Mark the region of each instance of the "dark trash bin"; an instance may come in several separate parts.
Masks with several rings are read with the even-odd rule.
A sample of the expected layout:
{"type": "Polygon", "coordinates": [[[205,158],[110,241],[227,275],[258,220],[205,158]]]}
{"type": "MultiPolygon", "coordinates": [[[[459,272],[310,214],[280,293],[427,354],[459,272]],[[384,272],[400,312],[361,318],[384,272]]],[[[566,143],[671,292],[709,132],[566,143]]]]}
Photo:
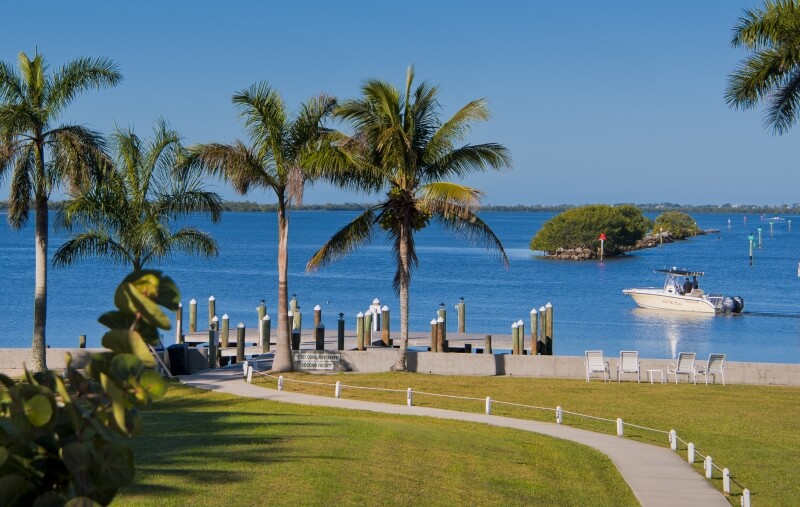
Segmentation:
{"type": "Polygon", "coordinates": [[[175,344],[167,347],[167,351],[169,360],[171,375],[189,375],[188,354],[188,348],[186,344],[175,344]]]}

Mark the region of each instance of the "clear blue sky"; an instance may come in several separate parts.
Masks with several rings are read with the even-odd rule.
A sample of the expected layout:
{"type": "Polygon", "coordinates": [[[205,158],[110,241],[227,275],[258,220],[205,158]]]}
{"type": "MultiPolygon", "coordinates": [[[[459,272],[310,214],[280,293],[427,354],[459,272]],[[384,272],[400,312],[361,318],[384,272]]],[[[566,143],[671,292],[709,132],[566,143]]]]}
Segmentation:
{"type": "MultiPolygon", "coordinates": [[[[799,127],[780,137],[763,129],[760,111],[731,111],[722,99],[728,75],[746,54],[729,46],[731,30],[743,10],[761,2],[727,0],[615,1],[463,1],[457,2],[301,1],[281,2],[207,1],[133,1],[40,2],[35,10],[22,2],[5,6],[0,27],[0,59],[15,64],[19,50],[32,55],[37,47],[54,68],[78,56],[112,57],[125,76],[117,88],[81,95],[62,118],[107,133],[117,124],[147,136],[156,117],[164,117],[191,142],[229,142],[244,135],[231,103],[231,94],[264,79],[280,91],[291,110],[309,97],[324,92],[342,98],[357,96],[363,80],[376,77],[402,86],[407,66],[415,63],[417,78],[440,86],[444,114],[448,115],[473,98],[486,97],[494,117],[471,132],[468,142],[500,142],[512,150],[513,170],[470,177],[466,183],[486,191],[486,204],[553,204],[674,202],[683,204],[730,203],[787,204],[799,202],[797,159],[799,127]]],[[[376,202],[377,196],[344,193],[320,184],[306,191],[305,203],[376,202]]],[[[275,202],[268,193],[253,193],[242,199],[220,182],[210,182],[227,199],[275,202]]],[[[0,199],[8,196],[4,185],[0,199]]]]}

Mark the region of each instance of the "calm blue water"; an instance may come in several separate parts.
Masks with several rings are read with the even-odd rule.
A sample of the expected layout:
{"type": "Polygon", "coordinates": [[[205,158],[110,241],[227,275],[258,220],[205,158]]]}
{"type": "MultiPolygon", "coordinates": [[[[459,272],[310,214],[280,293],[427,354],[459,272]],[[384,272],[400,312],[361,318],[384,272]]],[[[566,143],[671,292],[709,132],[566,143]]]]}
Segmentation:
{"type": "MultiPolygon", "coordinates": [[[[555,315],[555,354],[581,356],[586,349],[602,348],[608,355],[617,355],[620,350],[639,350],[644,357],[671,358],[681,351],[696,351],[701,358],[711,352],[725,352],[731,360],[800,363],[800,278],[796,275],[800,251],[800,218],[794,217],[794,231],[789,231],[787,222],[776,222],[771,236],[769,224],[753,215],[702,215],[694,215],[701,228],[719,228],[720,232],[602,262],[555,261],[538,258],[526,248],[531,237],[553,213],[522,213],[488,212],[482,216],[502,240],[512,264],[506,270],[496,256],[432,227],[417,236],[420,265],[411,283],[411,330],[426,331],[440,303],[447,304],[450,330],[456,331],[454,306],[463,295],[467,304],[467,332],[509,334],[511,323],[522,318],[529,330],[530,310],[552,302],[555,315]],[[746,312],[738,316],[697,316],[640,310],[620,292],[627,287],[660,285],[663,280],[651,270],[673,266],[706,271],[700,286],[709,292],[743,296],[746,312]],[[762,250],[755,249],[754,266],[748,266],[748,234],[762,226],[762,250]]],[[[207,297],[215,295],[218,314],[228,313],[232,322],[255,326],[258,301],[263,298],[273,319],[277,304],[276,247],[276,215],[264,213],[227,213],[220,224],[211,224],[203,217],[192,222],[211,232],[220,243],[221,255],[214,260],[176,257],[160,267],[180,285],[185,308],[192,297],[198,301],[198,322],[207,322],[207,297]]],[[[351,212],[295,212],[291,215],[289,293],[295,293],[307,320],[316,304],[322,306],[324,323],[332,327],[339,312],[345,313],[348,328],[354,328],[354,314],[365,310],[376,296],[396,313],[398,304],[392,289],[393,268],[390,248],[379,235],[373,243],[331,266],[311,274],[304,273],[305,262],[327,238],[356,215],[351,212]]],[[[98,345],[104,329],[96,322],[97,315],[112,308],[113,289],[128,271],[100,261],[87,261],[67,269],[50,269],[47,339],[51,346],[76,346],[78,334],[87,334],[89,346],[98,345]]],[[[0,271],[5,282],[0,287],[0,305],[4,315],[0,340],[1,347],[28,347],[31,338],[34,272],[32,228],[16,232],[3,225],[0,229],[0,271]]],[[[51,254],[65,238],[63,233],[51,234],[51,254]]]]}

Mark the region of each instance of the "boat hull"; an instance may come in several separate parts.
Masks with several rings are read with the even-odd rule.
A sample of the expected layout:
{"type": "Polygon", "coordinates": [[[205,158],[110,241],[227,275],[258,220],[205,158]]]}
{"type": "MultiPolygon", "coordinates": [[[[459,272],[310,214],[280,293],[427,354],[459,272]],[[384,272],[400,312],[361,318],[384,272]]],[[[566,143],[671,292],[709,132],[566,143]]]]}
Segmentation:
{"type": "Polygon", "coordinates": [[[713,303],[702,297],[665,293],[664,291],[651,289],[628,289],[623,291],[626,295],[630,296],[639,307],[651,309],[679,311],[686,312],[714,314],[720,312],[713,303]]]}

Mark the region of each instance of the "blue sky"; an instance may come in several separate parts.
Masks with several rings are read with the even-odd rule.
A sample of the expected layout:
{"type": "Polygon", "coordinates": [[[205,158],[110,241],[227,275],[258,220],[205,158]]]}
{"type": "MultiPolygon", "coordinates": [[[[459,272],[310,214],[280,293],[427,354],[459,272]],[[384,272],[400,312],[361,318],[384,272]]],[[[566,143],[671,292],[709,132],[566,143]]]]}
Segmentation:
{"type": "MultiPolygon", "coordinates": [[[[780,137],[762,128],[761,111],[731,111],[722,99],[728,76],[746,54],[729,46],[731,30],[743,10],[761,3],[724,0],[652,2],[611,0],[603,2],[485,1],[436,2],[319,1],[265,2],[228,1],[42,2],[36,12],[19,3],[6,6],[0,28],[0,60],[14,63],[20,50],[32,55],[37,47],[54,69],[73,58],[107,56],[116,62],[125,76],[121,86],[80,96],[61,119],[87,125],[106,133],[116,126],[133,127],[140,136],[148,135],[156,118],[165,117],[187,142],[229,142],[245,136],[231,103],[232,94],[264,79],[280,91],[291,111],[308,98],[323,92],[344,98],[356,96],[364,79],[377,78],[402,86],[407,66],[414,63],[418,82],[424,79],[440,87],[444,115],[449,115],[473,98],[486,97],[493,119],[472,129],[468,142],[500,142],[510,149],[515,163],[510,171],[472,176],[464,182],[486,192],[486,204],[554,204],[674,202],[684,204],[729,203],[788,204],[799,202],[797,166],[798,128],[780,137]]],[[[305,203],[375,202],[378,196],[346,193],[319,184],[306,191],[305,203]]],[[[256,192],[242,198],[214,179],[209,184],[227,199],[275,202],[268,193],[256,192]]],[[[2,186],[0,199],[6,199],[8,186],[2,186]]]]}

